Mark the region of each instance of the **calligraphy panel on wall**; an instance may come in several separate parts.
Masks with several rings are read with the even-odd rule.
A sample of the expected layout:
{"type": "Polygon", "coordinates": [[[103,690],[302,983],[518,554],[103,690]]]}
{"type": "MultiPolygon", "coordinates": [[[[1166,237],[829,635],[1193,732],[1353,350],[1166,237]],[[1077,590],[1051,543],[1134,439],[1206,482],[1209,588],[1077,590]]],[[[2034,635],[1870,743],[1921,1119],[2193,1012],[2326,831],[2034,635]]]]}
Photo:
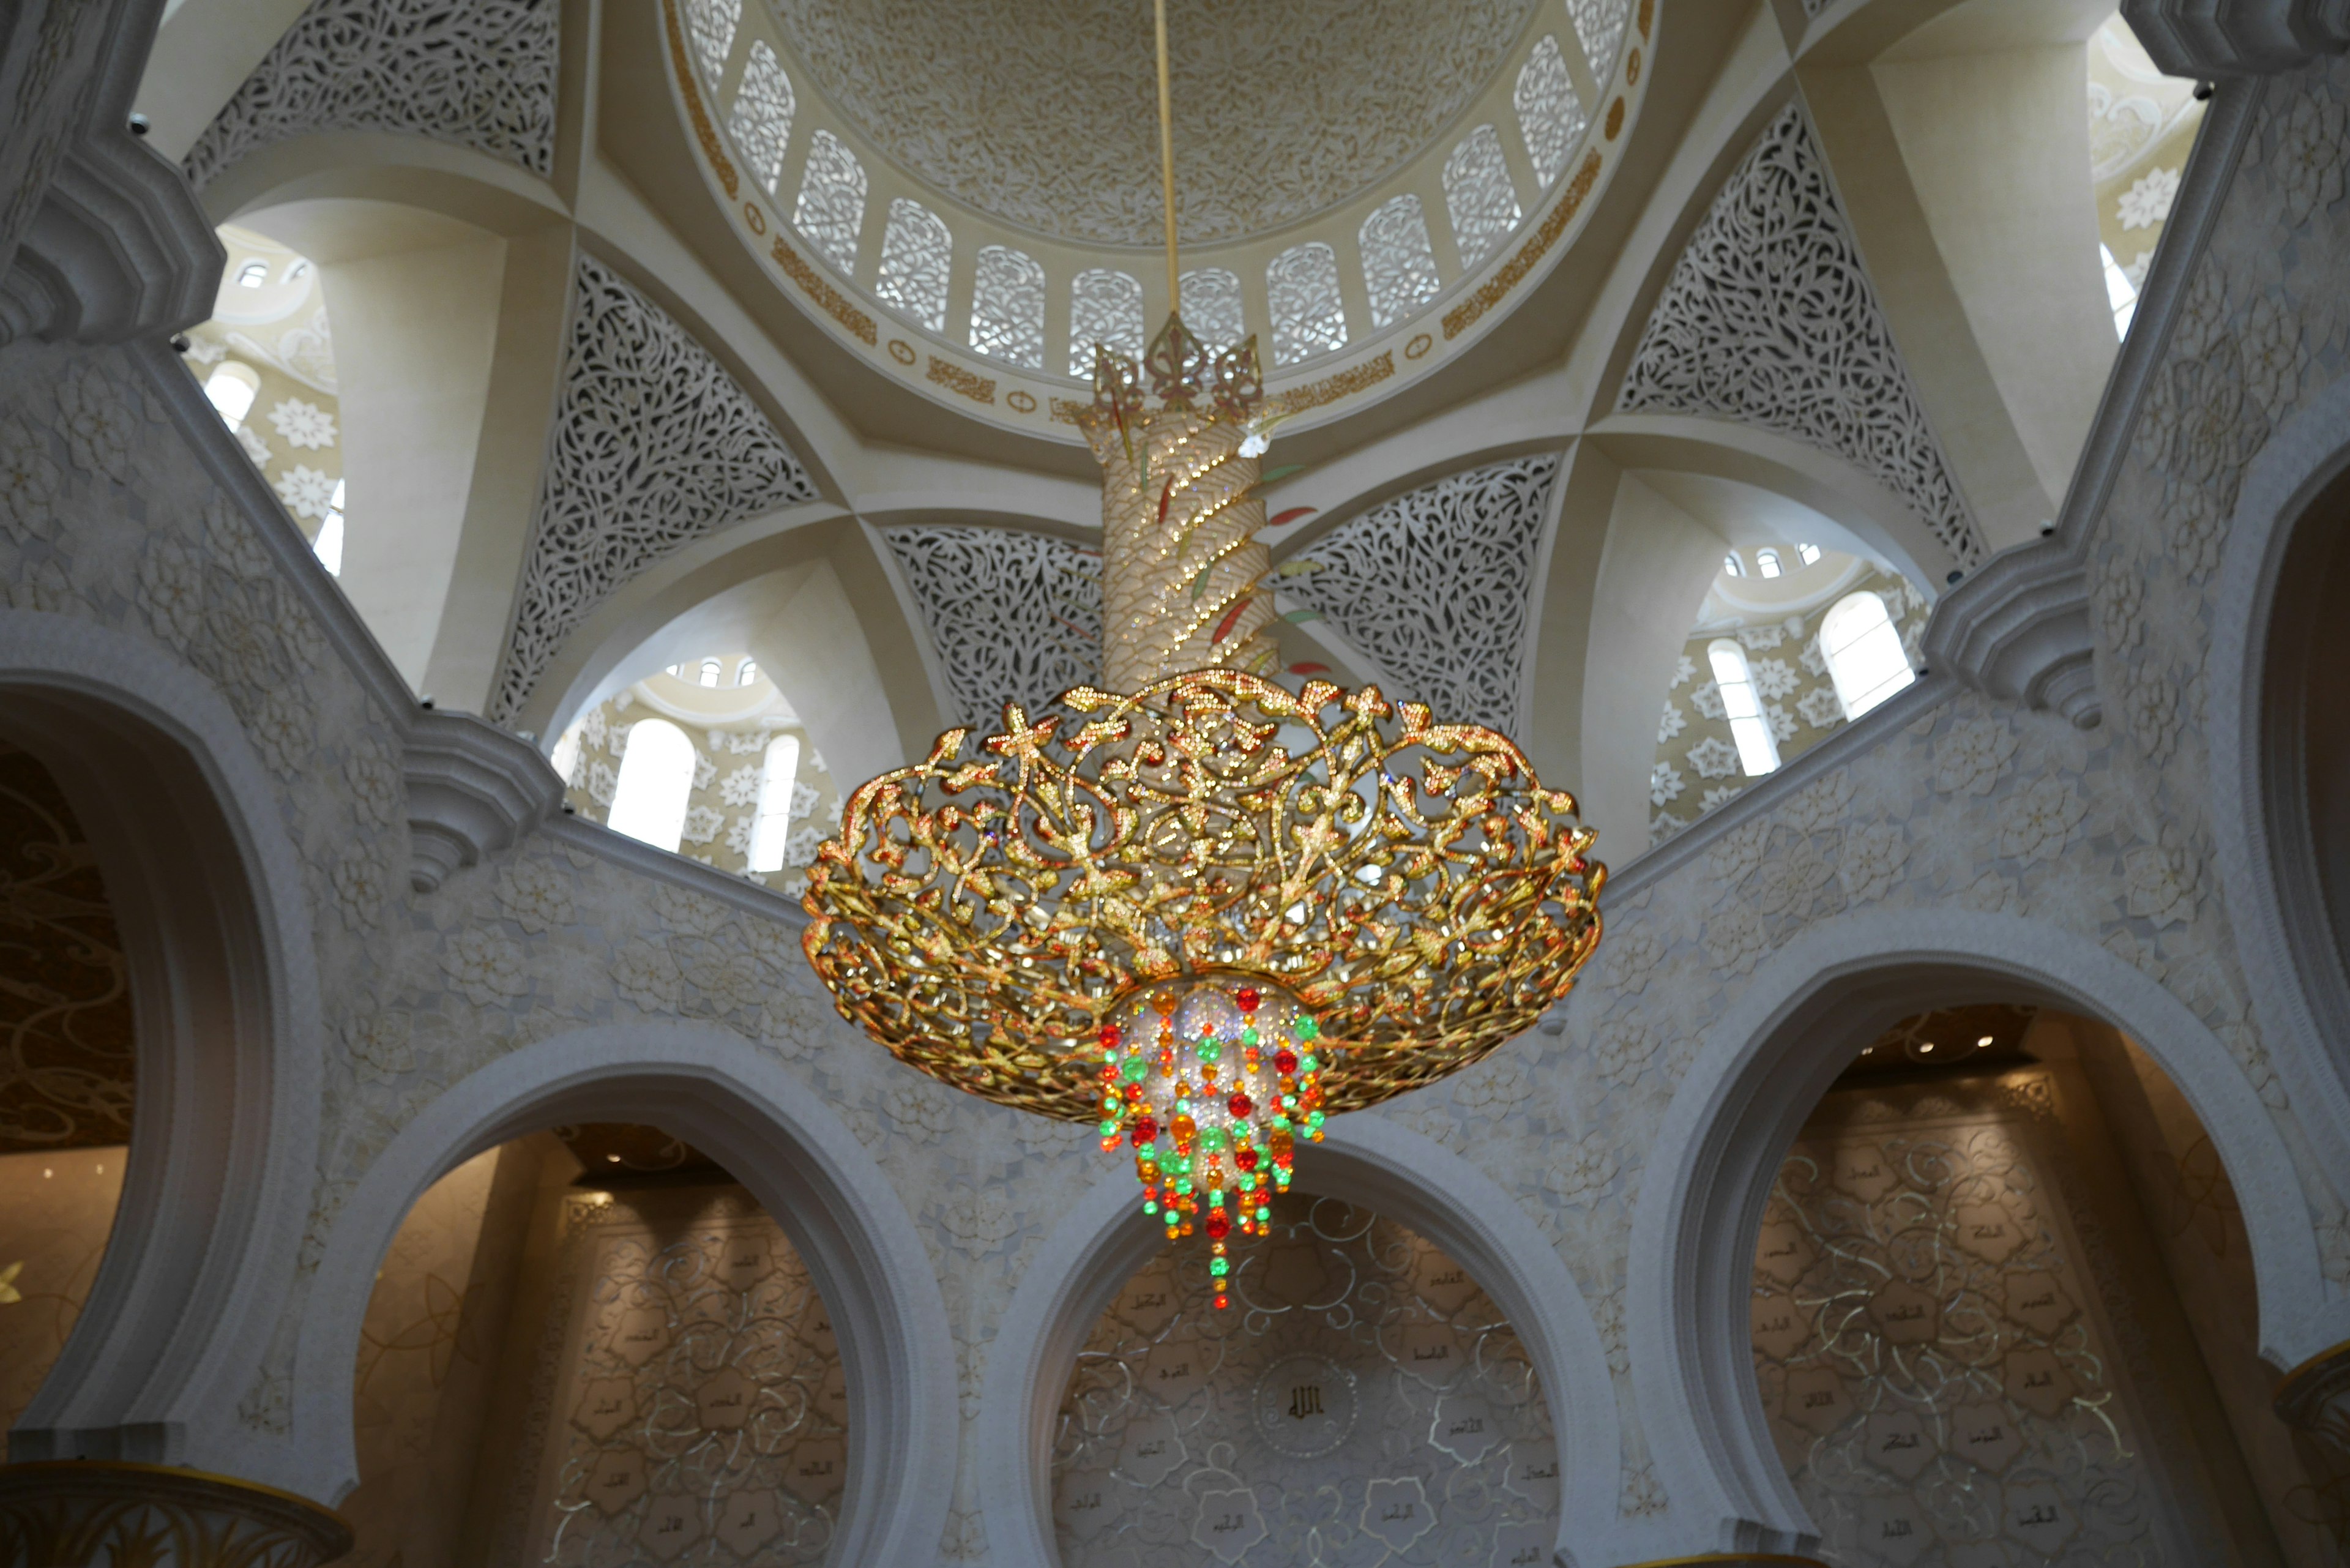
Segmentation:
{"type": "Polygon", "coordinates": [[[534,1396],[529,1442],[537,1462],[527,1486],[527,1562],[600,1568],[653,1561],[660,1564],[816,1563],[829,1548],[846,1480],[847,1391],[829,1314],[787,1239],[754,1201],[736,1189],[699,1187],[579,1196],[567,1201],[562,1270],[534,1396]]]}
{"type": "Polygon", "coordinates": [[[1998,1568],[2052,1562],[2145,1566],[2200,1562],[2173,1442],[2158,1440],[2120,1351],[2135,1331],[2081,1231],[2096,1224],[2069,1203],[2037,1125],[2053,1090],[2041,1072],[1831,1096],[1783,1163],[1761,1228],[1751,1306],[1754,1365],[1770,1428],[1830,1562],[1923,1568],[1998,1568]]]}
{"type": "Polygon", "coordinates": [[[1559,1458],[1549,1413],[1532,1363],[1508,1323],[1462,1267],[1410,1231],[1357,1207],[1300,1194],[1277,1201],[1269,1236],[1232,1245],[1232,1308],[1213,1309],[1206,1247],[1180,1243],[1157,1255],[1127,1283],[1084,1345],[1060,1411],[1053,1452],[1053,1502],[1060,1559],[1066,1568],[1194,1568],[1204,1562],[1263,1568],[1294,1563],[1547,1563],[1557,1536],[1559,1458]]]}

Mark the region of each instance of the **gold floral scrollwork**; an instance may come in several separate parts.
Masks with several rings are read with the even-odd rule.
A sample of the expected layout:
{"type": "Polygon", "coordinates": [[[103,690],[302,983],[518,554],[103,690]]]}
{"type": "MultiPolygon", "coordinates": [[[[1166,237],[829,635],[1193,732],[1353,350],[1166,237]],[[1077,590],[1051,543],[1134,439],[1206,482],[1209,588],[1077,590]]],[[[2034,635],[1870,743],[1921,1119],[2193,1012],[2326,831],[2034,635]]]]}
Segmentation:
{"type": "Polygon", "coordinates": [[[1012,703],[999,736],[950,730],[924,763],[881,775],[857,791],[810,873],[806,951],[843,1013],[910,1064],[985,1098],[1069,1120],[1093,1121],[1097,1094],[1080,1049],[1114,998],[1136,981],[1235,969],[1275,978],[1316,1012],[1335,1059],[1323,1078],[1330,1112],[1361,1108],[1459,1070],[1530,1026],[1567,987],[1600,937],[1596,899],[1606,879],[1569,794],[1544,788],[1515,743],[1485,727],[1435,724],[1427,707],[1313,680],[1298,694],[1247,671],[1218,668],[1170,676],[1124,696],[1081,686],[1060,699],[1071,714],[1034,719],[1012,703]]]}
{"type": "Polygon", "coordinates": [[[339,1515],[308,1500],[258,1484],[177,1467],[111,1462],[58,1461],[0,1466],[0,1562],[66,1568],[313,1568],[348,1554],[353,1543],[351,1528],[339,1515]]]}
{"type": "Polygon", "coordinates": [[[2350,1343],[2345,1343],[2302,1365],[2280,1381],[2272,1401],[2276,1414],[2293,1430],[2294,1446],[2305,1473],[2305,1483],[2289,1490],[2286,1505],[2325,1531],[2344,1555],[2350,1556],[2350,1343]]]}

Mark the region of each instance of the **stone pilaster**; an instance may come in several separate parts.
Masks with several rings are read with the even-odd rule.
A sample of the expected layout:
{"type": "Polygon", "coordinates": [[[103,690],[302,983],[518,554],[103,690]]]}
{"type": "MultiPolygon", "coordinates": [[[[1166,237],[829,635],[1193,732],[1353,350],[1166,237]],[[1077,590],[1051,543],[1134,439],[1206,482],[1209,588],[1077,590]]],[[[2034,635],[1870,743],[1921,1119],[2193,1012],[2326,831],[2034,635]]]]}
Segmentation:
{"type": "Polygon", "coordinates": [[[338,1514],[308,1500],[258,1484],[177,1467],[114,1462],[57,1461],[0,1466],[0,1568],[313,1568],[345,1555],[353,1545],[350,1527],[338,1514]]]}
{"type": "Polygon", "coordinates": [[[2350,1561],[2350,1342],[2345,1342],[2301,1365],[2279,1382],[2273,1400],[2275,1413],[2290,1428],[2305,1473],[2305,1485],[2291,1491],[2287,1503],[2331,1533],[2340,1560],[2350,1561]]]}

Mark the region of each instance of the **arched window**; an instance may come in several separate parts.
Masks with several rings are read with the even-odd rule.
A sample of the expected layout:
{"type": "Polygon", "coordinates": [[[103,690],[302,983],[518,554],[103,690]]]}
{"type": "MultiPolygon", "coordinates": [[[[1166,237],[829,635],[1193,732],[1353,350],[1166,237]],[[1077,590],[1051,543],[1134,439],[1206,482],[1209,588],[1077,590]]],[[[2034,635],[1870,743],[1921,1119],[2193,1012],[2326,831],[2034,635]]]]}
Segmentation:
{"type": "Polygon", "coordinates": [[[329,574],[338,577],[343,555],[345,530],[345,481],[338,478],[329,502],[328,510],[313,543],[314,553],[329,574]]]}
{"type": "Polygon", "coordinates": [[[795,227],[840,271],[847,274],[854,270],[867,198],[867,175],[852,153],[829,130],[818,130],[812,138],[806,171],[794,217],[795,227]]]}
{"type": "Polygon", "coordinates": [[[730,130],[747,168],[758,183],[773,196],[781,174],[795,110],[795,99],[791,86],[771,46],[762,38],[752,43],[732,113],[730,130]]]}
{"type": "Polygon", "coordinates": [[[951,234],[944,222],[920,203],[903,197],[891,200],[875,286],[875,296],[917,324],[933,332],[943,332],[952,245],[951,234]]]}
{"type": "Polygon", "coordinates": [[[1284,252],[1267,266],[1267,282],[1274,365],[1285,365],[1344,347],[1347,337],[1335,250],[1326,243],[1310,242],[1284,252]]]}
{"type": "Polygon", "coordinates": [[[1045,271],[1032,256],[1011,247],[989,244],[977,253],[970,338],[974,352],[1024,368],[1043,369],[1045,271]]]}
{"type": "Polygon", "coordinates": [[[1518,77],[1513,99],[1531,162],[1545,189],[1559,176],[1587,121],[1555,35],[1547,35],[1534,47],[1518,77]]]}
{"type": "Polygon", "coordinates": [[[755,659],[745,658],[737,670],[736,687],[746,687],[754,683],[760,675],[755,659]]]}
{"type": "Polygon", "coordinates": [[[706,81],[713,87],[720,79],[731,50],[739,22],[742,0],[687,0],[685,8],[697,61],[706,81]]]}
{"type": "Polygon", "coordinates": [[[1819,635],[1820,648],[1846,717],[1856,720],[1916,680],[1882,596],[1866,589],[1840,599],[1823,619],[1819,635]]]}
{"type": "Polygon", "coordinates": [[[257,260],[244,263],[237,273],[236,281],[241,287],[258,289],[267,283],[269,269],[266,263],[257,260]]]}
{"type": "Polygon", "coordinates": [[[2100,245],[2104,274],[2117,339],[2125,337],[2134,315],[2138,295],[2137,289],[2108,247],[2100,245]]]}
{"type": "Polygon", "coordinates": [[[676,851],[681,839],[697,763],[691,742],[679,727],[661,720],[647,718],[629,729],[607,822],[613,830],[669,851],[676,851]]]}
{"type": "Polygon", "coordinates": [[[1567,0],[1567,7],[1586,57],[1592,76],[1603,93],[1612,77],[1631,0],[1567,0]]]}
{"type": "Polygon", "coordinates": [[[1246,336],[1239,278],[1227,269],[1210,267],[1183,273],[1180,277],[1181,315],[1188,328],[1201,339],[1211,353],[1221,353],[1238,344],[1246,336]]]}
{"type": "Polygon", "coordinates": [[[289,283],[296,282],[307,276],[310,270],[310,264],[306,258],[296,258],[288,266],[284,275],[284,281],[289,283]]]}
{"type": "Polygon", "coordinates": [[[231,431],[241,429],[257,393],[259,381],[257,373],[240,362],[228,359],[214,369],[204,382],[204,392],[231,431]]]}
{"type": "Polygon", "coordinates": [[[1781,557],[1775,549],[1765,547],[1757,551],[1757,565],[1759,575],[1764,578],[1775,578],[1782,575],[1781,557]]]}
{"type": "Polygon", "coordinates": [[[1093,376],[1097,343],[1139,361],[1144,351],[1144,308],[1140,282],[1125,272],[1103,268],[1082,270],[1072,279],[1070,355],[1070,374],[1086,380],[1093,376]]]}
{"type": "Polygon", "coordinates": [[[1745,574],[1743,563],[1736,552],[1732,551],[1725,555],[1723,565],[1724,575],[1734,577],[1743,577],[1745,574]]]}
{"type": "Polygon", "coordinates": [[[719,685],[723,667],[722,660],[714,657],[702,659],[699,667],[698,683],[704,688],[715,688],[719,685]]]}
{"type": "Polygon", "coordinates": [[[1762,708],[1744,649],[1735,640],[1721,639],[1709,644],[1708,657],[1745,774],[1756,777],[1776,770],[1781,762],[1769,721],[1762,708]]]}
{"type": "Polygon", "coordinates": [[[1821,559],[1822,553],[1819,547],[1812,544],[1798,543],[1795,547],[1799,561],[1806,566],[1815,564],[1821,559]]]}
{"type": "Polygon", "coordinates": [[[1464,269],[1473,270],[1493,253],[1522,216],[1496,129],[1490,123],[1477,127],[1457,145],[1444,165],[1442,177],[1450,216],[1464,269]]]}
{"type": "Polygon", "coordinates": [[[783,867],[789,835],[791,805],[796,783],[801,742],[794,736],[781,736],[770,742],[764,755],[750,856],[750,869],[754,872],[773,872],[783,867]]]}
{"type": "Polygon", "coordinates": [[[1358,232],[1373,327],[1380,330],[1402,319],[1435,297],[1440,285],[1419,197],[1408,193],[1392,198],[1372,213],[1358,232]]]}
{"type": "Polygon", "coordinates": [[[553,769],[568,787],[577,766],[583,742],[583,722],[575,722],[558,739],[550,759],[553,769]]]}

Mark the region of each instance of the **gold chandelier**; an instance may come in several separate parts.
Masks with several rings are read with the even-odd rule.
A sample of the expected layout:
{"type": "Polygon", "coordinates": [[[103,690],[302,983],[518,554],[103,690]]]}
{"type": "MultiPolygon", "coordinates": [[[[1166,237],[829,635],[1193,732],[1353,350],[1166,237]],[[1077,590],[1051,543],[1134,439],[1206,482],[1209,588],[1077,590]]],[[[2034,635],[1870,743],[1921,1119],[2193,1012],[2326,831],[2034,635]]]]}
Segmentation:
{"type": "MultiPolygon", "coordinates": [[[[1093,403],[1079,420],[1103,472],[1104,674],[1041,717],[1007,703],[1001,734],[948,730],[924,761],[861,785],[809,871],[806,952],[842,1012],[901,1060],[955,1087],[1030,1112],[1096,1125],[1105,1148],[1131,1145],[1149,1210],[1176,1237],[1206,1228],[1222,1305],[1227,1234],[1264,1225],[1301,1141],[1318,1140],[1326,1116],[1370,1106],[1470,1065],[1531,1025],[1570,985],[1601,936],[1596,900],[1606,879],[1569,794],[1544,788],[1521,749],[1491,728],[1439,722],[1425,705],[1269,673],[1278,662],[1259,462],[1269,429],[1254,340],[1211,354],[1174,314],[1140,363],[1097,347],[1093,403]]],[[[1157,0],[1162,168],[1170,299],[1178,297],[1164,0],[1157,0]]]]}

